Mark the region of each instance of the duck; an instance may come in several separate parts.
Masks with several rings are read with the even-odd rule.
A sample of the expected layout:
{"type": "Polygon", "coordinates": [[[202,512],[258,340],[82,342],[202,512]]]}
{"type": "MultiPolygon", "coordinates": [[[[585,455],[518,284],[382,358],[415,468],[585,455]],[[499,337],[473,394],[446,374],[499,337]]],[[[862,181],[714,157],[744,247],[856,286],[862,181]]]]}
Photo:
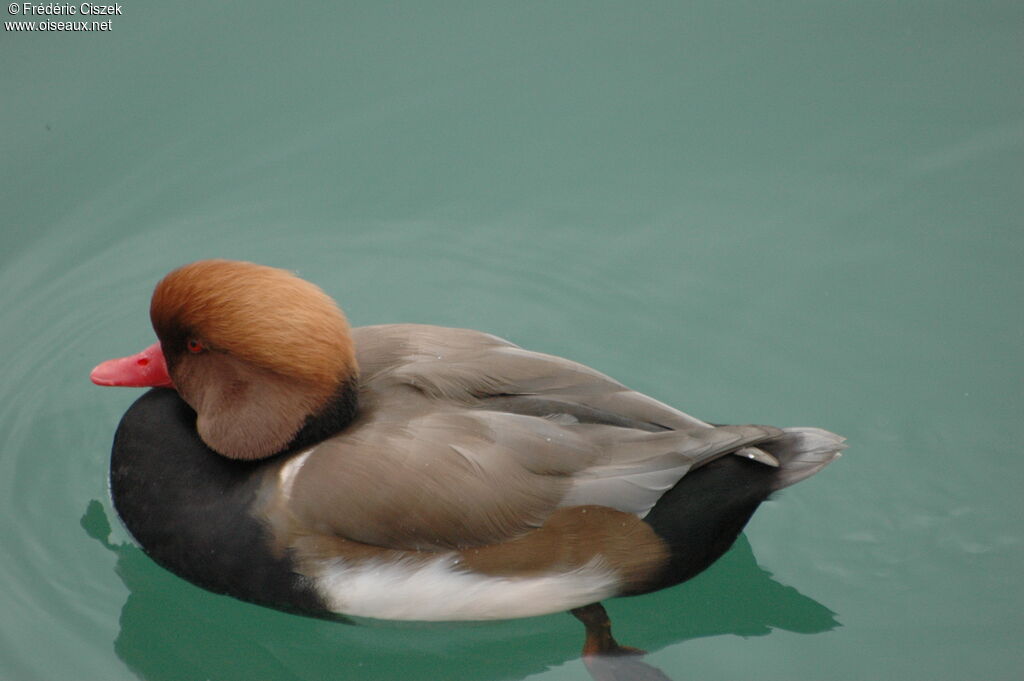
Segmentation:
{"type": "Polygon", "coordinates": [[[210,258],[179,267],[160,279],[152,295],[149,316],[158,341],[135,355],[105,361],[90,372],[96,385],[150,388],[123,414],[114,436],[108,477],[113,507],[134,540],[153,561],[201,588],[261,605],[312,616],[423,621],[512,619],[568,611],[585,625],[584,655],[614,655],[636,652],[616,642],[602,600],[657,591],[684,582],[706,569],[728,550],[760,504],[774,493],[815,474],[840,455],[845,439],[821,428],[710,424],[636,391],[584,364],[527,349],[483,331],[411,323],[352,327],[335,301],[317,286],[284,269],[240,261],[210,258]]]}

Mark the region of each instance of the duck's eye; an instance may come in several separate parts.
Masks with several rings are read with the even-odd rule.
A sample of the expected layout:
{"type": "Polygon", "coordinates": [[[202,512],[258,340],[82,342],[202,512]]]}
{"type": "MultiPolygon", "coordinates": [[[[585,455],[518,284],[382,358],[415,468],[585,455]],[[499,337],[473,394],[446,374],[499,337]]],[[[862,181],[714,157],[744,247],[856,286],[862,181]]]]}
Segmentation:
{"type": "Polygon", "coordinates": [[[190,353],[197,354],[202,352],[206,349],[200,341],[193,339],[187,340],[187,348],[190,353]]]}

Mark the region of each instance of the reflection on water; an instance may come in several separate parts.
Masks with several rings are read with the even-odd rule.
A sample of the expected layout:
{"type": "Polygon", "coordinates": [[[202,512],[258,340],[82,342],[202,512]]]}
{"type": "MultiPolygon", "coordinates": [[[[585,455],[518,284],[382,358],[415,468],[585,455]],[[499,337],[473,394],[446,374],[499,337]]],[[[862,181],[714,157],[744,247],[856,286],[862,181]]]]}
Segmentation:
{"type": "MultiPolygon", "coordinates": [[[[478,624],[436,624],[354,625],[286,614],[205,592],[159,568],[135,545],[110,543],[111,526],[102,502],[93,499],[80,520],[85,531],[117,556],[116,572],[131,592],[121,610],[120,632],[114,644],[117,655],[141,678],[152,681],[213,678],[219,681],[295,679],[443,679],[479,681],[526,677],[578,657],[583,638],[583,628],[567,614],[532,619],[526,628],[521,621],[478,624]]],[[[742,535],[733,548],[708,571],[684,585],[647,598],[650,617],[631,619],[628,630],[616,628],[618,640],[652,651],[689,639],[726,634],[745,636],[766,635],[774,628],[804,633],[824,632],[838,626],[834,614],[825,606],[774,580],[771,574],[758,566],[749,543],[742,535]]],[[[660,672],[632,658],[589,665],[596,679],[658,679],[660,672]]]]}

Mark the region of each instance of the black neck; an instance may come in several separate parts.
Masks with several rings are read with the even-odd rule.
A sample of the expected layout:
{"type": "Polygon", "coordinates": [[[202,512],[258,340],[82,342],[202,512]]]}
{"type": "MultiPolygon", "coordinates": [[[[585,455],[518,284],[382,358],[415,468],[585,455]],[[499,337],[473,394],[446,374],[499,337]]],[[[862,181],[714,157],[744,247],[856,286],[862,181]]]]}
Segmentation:
{"type": "Polygon", "coordinates": [[[308,417],[300,430],[283,451],[289,453],[304,449],[316,444],[340,432],[355,419],[358,409],[358,396],[357,379],[351,379],[341,384],[324,408],[319,412],[308,417]]]}

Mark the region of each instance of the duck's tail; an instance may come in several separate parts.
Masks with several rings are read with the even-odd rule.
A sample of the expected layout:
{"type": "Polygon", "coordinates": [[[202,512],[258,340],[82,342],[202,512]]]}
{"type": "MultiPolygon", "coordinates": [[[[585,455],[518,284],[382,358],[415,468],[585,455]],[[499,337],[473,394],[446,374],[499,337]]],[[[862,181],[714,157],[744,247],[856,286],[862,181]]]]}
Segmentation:
{"type": "Polygon", "coordinates": [[[808,427],[783,428],[784,436],[758,445],[780,460],[780,466],[773,478],[773,489],[777,490],[787,487],[813,475],[839,456],[845,447],[844,438],[823,429],[808,427]]]}
{"type": "Polygon", "coordinates": [[[818,428],[788,428],[772,439],[758,442],[757,446],[778,460],[780,466],[776,467],[740,456],[723,456],[687,474],[659,500],[644,520],[668,544],[671,554],[669,563],[660,579],[648,587],[653,590],[684,581],[699,573],[720,557],[731,545],[758,506],[774,492],[811,476],[840,455],[844,438],[818,428]]]}

